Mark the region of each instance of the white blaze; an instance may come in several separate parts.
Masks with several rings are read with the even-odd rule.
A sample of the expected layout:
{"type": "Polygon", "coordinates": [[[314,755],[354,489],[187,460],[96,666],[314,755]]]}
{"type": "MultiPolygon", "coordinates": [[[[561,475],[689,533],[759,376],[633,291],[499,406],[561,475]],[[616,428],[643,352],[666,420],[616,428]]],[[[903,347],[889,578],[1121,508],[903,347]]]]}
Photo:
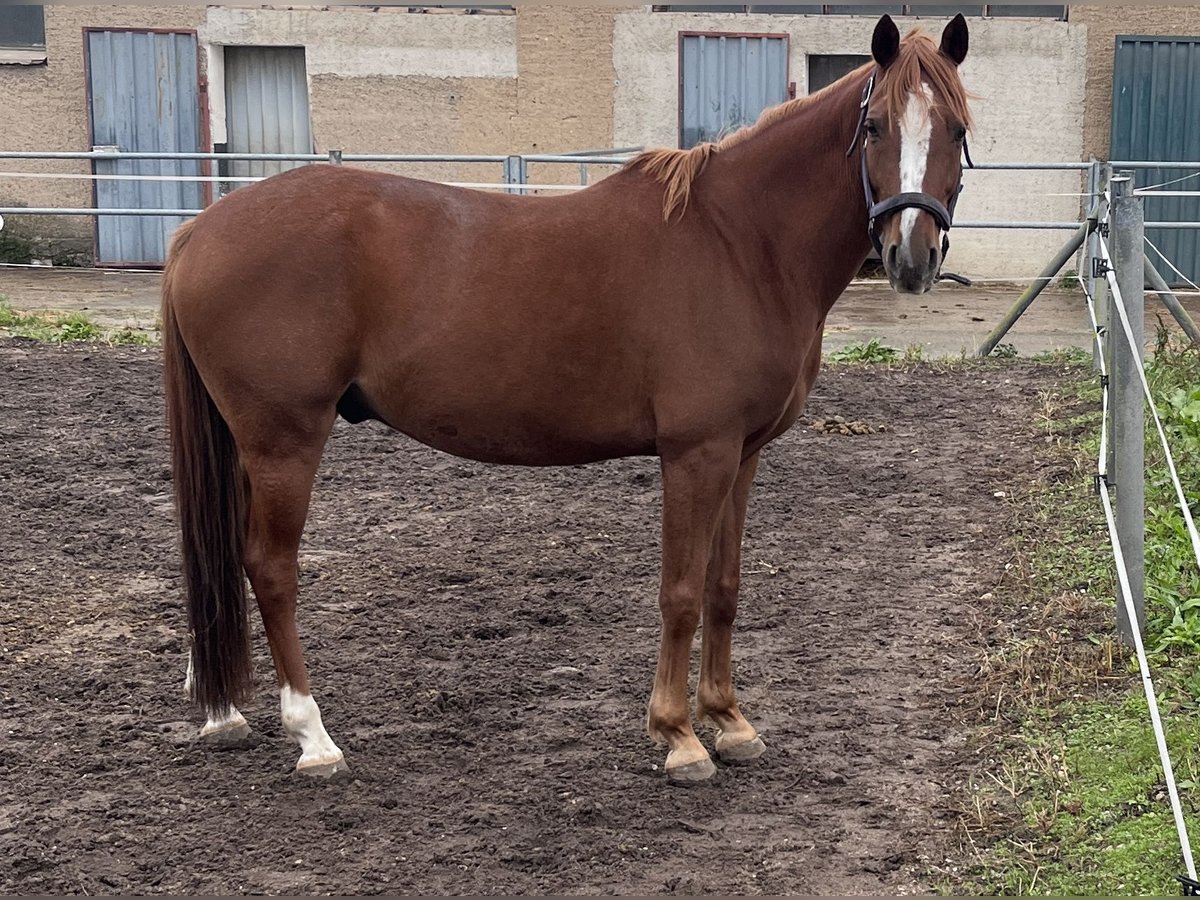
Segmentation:
{"type": "MultiPolygon", "coordinates": [[[[900,192],[922,192],[931,140],[932,120],[929,110],[932,99],[932,92],[928,85],[922,83],[922,94],[910,93],[905,111],[899,123],[901,139],[900,158],[900,192]]],[[[919,210],[911,207],[901,211],[901,228],[900,251],[906,257],[909,264],[915,263],[911,251],[911,237],[919,210]]]]}

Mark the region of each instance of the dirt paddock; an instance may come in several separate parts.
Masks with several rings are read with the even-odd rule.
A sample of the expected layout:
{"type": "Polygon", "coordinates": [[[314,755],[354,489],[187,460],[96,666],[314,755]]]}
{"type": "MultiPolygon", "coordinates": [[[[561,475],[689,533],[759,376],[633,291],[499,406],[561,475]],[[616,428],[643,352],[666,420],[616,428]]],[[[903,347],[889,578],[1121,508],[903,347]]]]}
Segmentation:
{"type": "Polygon", "coordinates": [[[157,349],[48,346],[7,339],[0,353],[0,893],[586,893],[908,893],[926,890],[953,837],[952,792],[966,770],[962,697],[973,669],[973,619],[1008,558],[1001,491],[1035,477],[1037,394],[1055,375],[1049,367],[1015,363],[963,368],[834,367],[823,372],[802,424],[766,451],[751,504],[734,662],[743,708],[769,744],[765,758],[694,788],[669,787],[642,727],[656,653],[659,479],[653,459],[549,470],[487,467],[441,455],[377,426],[338,425],[325,457],[302,553],[301,631],[326,724],[350,763],[350,777],[323,782],[292,775],[297,749],[283,740],[264,640],[256,641],[260,697],[246,713],[255,732],[244,748],[217,751],[195,743],[198,717],[182,697],[185,625],[171,512],[157,349]],[[848,437],[807,427],[834,414],[886,429],[848,437]]]}

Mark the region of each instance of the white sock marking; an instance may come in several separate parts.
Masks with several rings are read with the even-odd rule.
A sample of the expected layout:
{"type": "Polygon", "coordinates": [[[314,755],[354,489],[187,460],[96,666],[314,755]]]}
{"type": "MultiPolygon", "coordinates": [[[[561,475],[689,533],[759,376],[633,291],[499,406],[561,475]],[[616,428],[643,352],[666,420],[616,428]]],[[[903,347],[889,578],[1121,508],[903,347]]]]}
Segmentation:
{"type": "Polygon", "coordinates": [[[204,737],[213,734],[225,732],[244,727],[248,727],[245,719],[236,707],[231,706],[227,715],[223,717],[216,717],[210,716],[200,731],[200,736],[204,737]]]}
{"type": "Polygon", "coordinates": [[[187,698],[194,699],[195,695],[194,690],[194,665],[192,651],[189,647],[188,656],[188,660],[184,686],[184,693],[187,698]]]}
{"type": "MultiPolygon", "coordinates": [[[[932,101],[932,92],[927,83],[922,83],[923,97],[914,92],[909,95],[907,106],[899,124],[901,139],[900,166],[900,192],[922,192],[931,140],[932,120],[929,108],[932,101]]],[[[911,250],[911,238],[919,210],[910,207],[901,211],[901,230],[900,251],[911,265],[915,263],[911,250]]]]}
{"type": "Polygon", "coordinates": [[[319,708],[311,695],[298,693],[285,683],[280,692],[282,723],[289,736],[300,744],[302,752],[299,764],[319,763],[338,763],[344,758],[342,752],[331,740],[323,725],[319,708]]]}

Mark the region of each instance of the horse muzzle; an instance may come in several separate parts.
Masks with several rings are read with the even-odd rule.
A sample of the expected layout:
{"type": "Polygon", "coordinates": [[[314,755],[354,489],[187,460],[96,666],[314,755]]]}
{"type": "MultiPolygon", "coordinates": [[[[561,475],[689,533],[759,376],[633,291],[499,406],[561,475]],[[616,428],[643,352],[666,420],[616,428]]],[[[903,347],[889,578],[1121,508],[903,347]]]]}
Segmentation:
{"type": "Polygon", "coordinates": [[[910,241],[908,247],[902,247],[899,242],[888,243],[881,255],[890,286],[897,294],[923,294],[931,290],[939,275],[942,261],[941,251],[936,247],[928,247],[926,252],[922,253],[920,248],[910,245],[918,242],[910,241]]]}

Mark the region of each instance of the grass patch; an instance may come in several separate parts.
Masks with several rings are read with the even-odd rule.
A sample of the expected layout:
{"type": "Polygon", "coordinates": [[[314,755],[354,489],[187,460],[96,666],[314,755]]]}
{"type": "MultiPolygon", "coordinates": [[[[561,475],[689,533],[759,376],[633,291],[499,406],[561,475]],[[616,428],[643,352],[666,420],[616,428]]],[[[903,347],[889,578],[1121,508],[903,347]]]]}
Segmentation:
{"type": "Polygon", "coordinates": [[[833,362],[864,363],[883,363],[895,361],[901,353],[897,349],[880,344],[879,339],[872,338],[869,342],[853,344],[829,354],[828,359],[833,362]]]}
{"type": "MultiPolygon", "coordinates": [[[[981,763],[960,805],[961,845],[966,862],[942,884],[948,892],[996,894],[1180,894],[1174,877],[1184,871],[1157,751],[1135,661],[1116,641],[1113,564],[1100,505],[1089,485],[1098,449],[1100,390],[1087,354],[1073,354],[1044,360],[1071,374],[1061,388],[1042,397],[1041,436],[1049,447],[1041,479],[1010,505],[1017,547],[981,638],[985,648],[980,667],[976,752],[981,763]]],[[[1200,795],[1200,582],[1152,422],[1147,433],[1146,607],[1151,664],[1191,836],[1200,839],[1200,820],[1194,800],[1200,795]]],[[[1147,370],[1194,513],[1200,515],[1200,356],[1194,348],[1171,344],[1163,333],[1147,370]]]]}
{"type": "Polygon", "coordinates": [[[127,326],[117,330],[105,330],[81,313],[62,314],[32,313],[23,313],[14,309],[7,301],[0,299],[0,336],[23,338],[52,343],[85,342],[100,342],[119,345],[153,346],[158,342],[148,333],[127,326]]]}

